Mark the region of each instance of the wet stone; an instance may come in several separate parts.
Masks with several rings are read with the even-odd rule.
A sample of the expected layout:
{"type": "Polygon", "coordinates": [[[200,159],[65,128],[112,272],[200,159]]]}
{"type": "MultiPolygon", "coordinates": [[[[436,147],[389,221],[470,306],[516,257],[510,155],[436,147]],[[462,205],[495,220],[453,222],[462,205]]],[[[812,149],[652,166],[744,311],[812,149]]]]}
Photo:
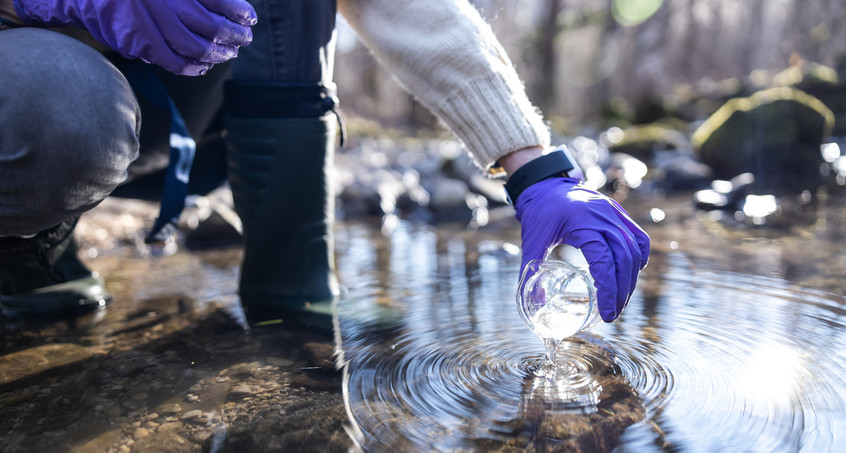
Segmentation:
{"type": "Polygon", "coordinates": [[[254,371],[258,370],[262,365],[258,362],[253,362],[249,363],[245,363],[237,364],[231,367],[225,374],[231,375],[240,376],[252,374],[254,371]]]}
{"type": "Polygon", "coordinates": [[[121,407],[122,407],[128,410],[135,410],[139,409],[142,405],[142,403],[138,401],[133,400],[129,399],[131,400],[125,400],[120,403],[121,407]]]}
{"type": "Polygon", "coordinates": [[[202,431],[195,432],[190,436],[194,442],[202,445],[206,442],[212,437],[213,433],[211,430],[204,430],[202,431]]]}
{"type": "Polygon", "coordinates": [[[39,346],[7,354],[0,356],[0,385],[22,380],[29,376],[37,375],[61,368],[73,363],[82,361],[90,358],[95,354],[91,349],[74,344],[55,343],[39,346]]]}
{"type": "Polygon", "coordinates": [[[172,414],[180,412],[183,408],[177,403],[173,403],[171,404],[166,404],[162,406],[161,405],[160,412],[161,412],[165,414],[172,414]]]}
{"type": "Polygon", "coordinates": [[[341,383],[338,375],[333,373],[314,373],[312,374],[305,374],[296,376],[292,381],[292,385],[299,386],[301,390],[330,391],[338,391],[341,387],[341,383]]]}
{"type": "Polygon", "coordinates": [[[220,349],[231,349],[239,347],[241,345],[240,342],[232,341],[222,341],[217,343],[217,347],[220,349]]]}
{"type": "Polygon", "coordinates": [[[265,359],[267,363],[272,366],[283,367],[288,367],[292,365],[293,361],[288,359],[273,357],[269,357],[265,359]]]}
{"type": "Polygon", "coordinates": [[[335,350],[334,345],[325,343],[306,343],[303,347],[306,353],[306,357],[309,363],[314,366],[317,366],[326,370],[335,370],[335,362],[334,358],[335,354],[335,350]]]}
{"type": "Polygon", "coordinates": [[[191,410],[182,415],[181,419],[184,421],[192,420],[200,418],[203,416],[203,411],[199,410],[191,410]]]}
{"type": "Polygon", "coordinates": [[[746,98],[737,98],[730,100],[706,120],[693,134],[692,143],[704,162],[713,168],[716,178],[727,179],[746,172],[754,172],[758,177],[757,189],[800,191],[804,189],[814,189],[820,182],[819,168],[823,162],[819,147],[829,135],[835,120],[833,112],[818,100],[801,91],[791,88],[779,87],[759,91],[746,98]]]}
{"type": "Polygon", "coordinates": [[[247,384],[240,384],[234,387],[233,387],[230,393],[234,396],[244,396],[249,395],[255,393],[255,390],[247,384]]]}
{"type": "Polygon", "coordinates": [[[154,453],[166,451],[179,453],[186,452],[201,451],[198,447],[174,431],[167,430],[167,431],[162,430],[137,442],[133,449],[134,452],[149,453],[154,453]]]}
{"type": "Polygon", "coordinates": [[[2,400],[3,405],[13,405],[23,403],[33,398],[34,396],[34,392],[27,390],[25,390],[17,394],[7,397],[2,400]]]}

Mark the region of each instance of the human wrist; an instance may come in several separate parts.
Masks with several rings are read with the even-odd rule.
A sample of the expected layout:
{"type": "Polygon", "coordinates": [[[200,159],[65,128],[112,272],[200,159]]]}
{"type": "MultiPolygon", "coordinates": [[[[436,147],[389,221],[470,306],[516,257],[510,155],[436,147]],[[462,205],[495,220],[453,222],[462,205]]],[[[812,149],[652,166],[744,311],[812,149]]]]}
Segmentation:
{"type": "Polygon", "coordinates": [[[513,172],[509,176],[505,184],[507,199],[511,204],[516,204],[523,191],[544,180],[555,177],[567,177],[569,172],[575,169],[575,163],[566,152],[566,148],[562,146],[551,152],[523,162],[518,168],[513,170],[513,166],[532,156],[534,151],[528,151],[526,155],[513,156],[509,163],[512,167],[513,172]]]}
{"type": "Polygon", "coordinates": [[[518,169],[527,163],[537,158],[542,156],[544,149],[541,145],[537,145],[535,146],[527,147],[512,152],[502,157],[498,160],[498,164],[502,167],[508,177],[512,176],[518,169]]]}

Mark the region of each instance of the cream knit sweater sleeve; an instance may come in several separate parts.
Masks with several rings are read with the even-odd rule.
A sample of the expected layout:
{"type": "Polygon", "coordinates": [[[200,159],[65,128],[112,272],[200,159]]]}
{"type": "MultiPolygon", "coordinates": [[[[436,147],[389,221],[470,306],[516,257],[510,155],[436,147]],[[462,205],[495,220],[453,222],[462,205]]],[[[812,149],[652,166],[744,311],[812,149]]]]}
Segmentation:
{"type": "Polygon", "coordinates": [[[376,56],[417,99],[437,116],[460,138],[482,167],[488,168],[501,157],[513,151],[532,146],[549,146],[549,131],[537,109],[528,100],[523,86],[511,62],[489,26],[467,0],[338,0],[339,11],[376,56]]]}

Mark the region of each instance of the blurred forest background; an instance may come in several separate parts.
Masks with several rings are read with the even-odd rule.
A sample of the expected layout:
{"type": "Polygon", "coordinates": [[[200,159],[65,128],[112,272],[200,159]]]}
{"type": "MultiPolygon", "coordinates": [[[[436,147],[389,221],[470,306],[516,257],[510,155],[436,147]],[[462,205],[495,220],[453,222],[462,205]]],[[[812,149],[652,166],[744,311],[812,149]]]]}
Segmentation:
{"type": "MultiPolygon", "coordinates": [[[[668,108],[687,102],[686,95],[724,91],[728,97],[742,92],[745,83],[765,84],[765,79],[786,69],[813,62],[828,66],[842,75],[846,69],[846,14],[846,2],[839,0],[475,0],[471,1],[491,25],[511,57],[535,105],[540,107],[558,134],[590,133],[610,126],[647,123],[667,116],[668,108]]],[[[379,66],[343,20],[339,27],[336,79],[345,111],[387,125],[437,130],[437,122],[392,80],[392,76],[379,66]]],[[[690,122],[704,118],[681,118],[690,122]]],[[[713,113],[700,110],[699,116],[713,113]]]]}

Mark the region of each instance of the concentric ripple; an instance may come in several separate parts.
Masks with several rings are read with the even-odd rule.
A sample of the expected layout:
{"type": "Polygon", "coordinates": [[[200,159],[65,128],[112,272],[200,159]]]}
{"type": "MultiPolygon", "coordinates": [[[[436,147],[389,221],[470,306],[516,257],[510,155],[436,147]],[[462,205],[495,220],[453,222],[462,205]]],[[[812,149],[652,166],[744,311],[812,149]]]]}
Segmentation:
{"type": "MultiPolygon", "coordinates": [[[[561,343],[557,353],[558,373],[553,379],[543,373],[544,346],[517,317],[513,302],[518,258],[458,237],[440,237],[430,230],[406,230],[391,236],[391,275],[381,275],[373,263],[385,261],[377,248],[339,265],[356,278],[340,308],[340,321],[345,362],[345,395],[351,422],[361,447],[370,451],[435,451],[504,449],[565,450],[574,447],[603,452],[618,447],[622,451],[846,451],[846,384],[840,378],[846,371],[846,360],[841,352],[846,335],[846,301],[840,296],[797,286],[782,279],[738,273],[694,262],[688,255],[672,253],[663,258],[660,271],[645,279],[653,288],[649,299],[637,291],[621,320],[561,343]]],[[[368,244],[353,235],[344,239],[349,248],[368,244]]]]}
{"type": "Polygon", "coordinates": [[[469,448],[483,441],[505,444],[512,438],[527,437],[521,432],[532,428],[527,423],[537,424],[554,415],[588,415],[598,412],[604,383],[616,380],[622,385],[620,371],[608,349],[591,338],[584,338],[563,343],[557,358],[560,366],[555,380],[548,378],[541,372],[544,356],[537,348],[519,348],[505,339],[481,342],[472,335],[451,338],[447,341],[418,342],[406,335],[395,343],[390,357],[366,353],[363,362],[354,352],[354,346],[346,346],[349,369],[347,385],[351,412],[365,439],[365,444],[377,449],[394,449],[402,447],[432,449],[469,448]]]}

